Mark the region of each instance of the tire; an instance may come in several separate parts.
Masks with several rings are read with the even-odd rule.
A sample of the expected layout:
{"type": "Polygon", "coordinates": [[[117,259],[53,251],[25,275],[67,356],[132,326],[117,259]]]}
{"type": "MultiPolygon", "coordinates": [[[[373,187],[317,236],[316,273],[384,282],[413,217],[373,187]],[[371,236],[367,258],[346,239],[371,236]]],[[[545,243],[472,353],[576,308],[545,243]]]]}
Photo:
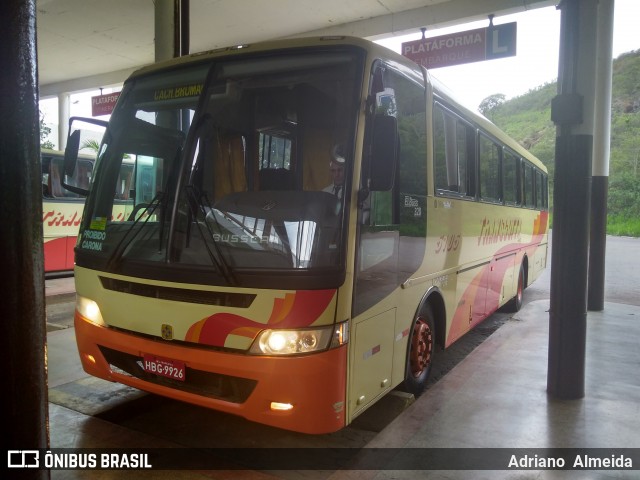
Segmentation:
{"type": "Polygon", "coordinates": [[[432,309],[428,306],[414,319],[409,339],[405,372],[405,379],[402,385],[403,390],[418,397],[425,389],[432,365],[435,349],[435,333],[432,309]]]}
{"type": "Polygon", "coordinates": [[[508,302],[503,306],[503,311],[513,313],[517,312],[521,309],[523,301],[523,294],[525,286],[524,283],[524,269],[521,264],[519,271],[517,283],[517,288],[515,296],[508,302]]]}

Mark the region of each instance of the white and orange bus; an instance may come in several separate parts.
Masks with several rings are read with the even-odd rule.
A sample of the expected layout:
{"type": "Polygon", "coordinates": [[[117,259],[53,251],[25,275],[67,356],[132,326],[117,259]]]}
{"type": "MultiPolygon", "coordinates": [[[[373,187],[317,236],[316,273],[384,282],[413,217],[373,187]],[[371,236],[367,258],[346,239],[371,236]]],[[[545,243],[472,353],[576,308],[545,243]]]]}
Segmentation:
{"type": "MultiPolygon", "coordinates": [[[[68,190],[63,187],[62,174],[64,170],[64,152],[46,149],[41,149],[43,210],[44,260],[46,273],[72,272],[74,267],[74,251],[85,199],[77,193],[68,190]]],[[[83,154],[78,159],[76,168],[69,181],[82,188],[87,189],[90,181],[94,163],[94,159],[83,154]]]]}
{"type": "Polygon", "coordinates": [[[105,133],[88,195],[76,251],[76,336],[83,368],[92,375],[277,427],[311,433],[333,432],[344,426],[398,385],[417,395],[424,389],[436,349],[446,348],[500,307],[519,309],[524,288],[536,279],[547,263],[547,174],[544,165],[483,117],[463,107],[421,67],[387,49],[359,38],[333,37],[269,42],[196,54],[141,69],[127,80],[105,133]],[[124,216],[113,215],[124,159],[134,165],[124,216]],[[330,168],[343,167],[342,194],[332,194],[330,168]]]}

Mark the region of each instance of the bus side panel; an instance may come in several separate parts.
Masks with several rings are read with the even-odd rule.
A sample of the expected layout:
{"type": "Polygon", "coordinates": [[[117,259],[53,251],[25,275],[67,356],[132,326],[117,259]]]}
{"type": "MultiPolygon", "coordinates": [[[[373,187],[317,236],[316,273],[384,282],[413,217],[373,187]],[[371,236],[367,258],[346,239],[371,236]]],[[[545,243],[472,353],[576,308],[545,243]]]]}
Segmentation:
{"type": "Polygon", "coordinates": [[[44,244],[45,272],[72,270],[74,265],[74,252],[83,206],[82,201],[43,201],[43,224],[44,244]]]}
{"type": "Polygon", "coordinates": [[[548,211],[542,211],[538,215],[534,224],[534,228],[532,233],[534,249],[534,251],[528,255],[530,259],[529,266],[528,284],[530,284],[537,279],[546,267],[547,266],[548,244],[548,220],[549,215],[548,211]]]}
{"type": "MultiPolygon", "coordinates": [[[[546,222],[547,212],[541,212],[452,199],[453,200],[436,201],[436,205],[446,204],[448,208],[434,208],[431,213],[434,235],[447,248],[440,256],[445,265],[439,265],[449,272],[446,280],[455,284],[455,300],[447,304],[448,324],[445,346],[449,346],[505,303],[516,294],[518,272],[526,253],[529,264],[529,283],[536,279],[546,263],[546,222]],[[458,229],[451,229],[451,225],[459,225],[458,229]],[[452,237],[461,241],[451,242],[452,237]],[[443,230],[447,224],[450,230],[443,230]]],[[[436,243],[435,258],[443,248],[436,243]]]]}
{"type": "Polygon", "coordinates": [[[361,319],[354,324],[354,328],[351,346],[352,350],[353,371],[350,390],[349,411],[352,417],[356,416],[392,387],[392,374],[394,347],[394,333],[396,313],[396,309],[394,308],[372,317],[361,319]]]}
{"type": "Polygon", "coordinates": [[[72,271],[74,267],[74,250],[78,236],[65,236],[57,238],[44,238],[44,260],[45,272],[68,271],[72,271]]]}

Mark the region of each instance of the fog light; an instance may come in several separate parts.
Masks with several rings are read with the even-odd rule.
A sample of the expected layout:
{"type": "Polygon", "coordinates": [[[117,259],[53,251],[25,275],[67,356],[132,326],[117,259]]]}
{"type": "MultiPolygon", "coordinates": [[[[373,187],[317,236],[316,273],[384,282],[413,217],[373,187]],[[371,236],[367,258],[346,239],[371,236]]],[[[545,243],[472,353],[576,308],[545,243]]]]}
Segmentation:
{"type": "Polygon", "coordinates": [[[289,403],[271,402],[270,406],[271,410],[276,411],[288,411],[293,409],[293,405],[289,403]]]}

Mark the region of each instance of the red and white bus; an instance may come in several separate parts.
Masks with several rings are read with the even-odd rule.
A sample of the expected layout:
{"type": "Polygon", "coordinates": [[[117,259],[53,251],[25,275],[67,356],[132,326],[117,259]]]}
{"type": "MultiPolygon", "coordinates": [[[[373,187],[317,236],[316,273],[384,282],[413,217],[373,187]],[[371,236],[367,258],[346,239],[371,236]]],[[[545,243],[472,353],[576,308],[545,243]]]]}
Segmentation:
{"type": "MultiPolygon", "coordinates": [[[[74,252],[85,198],[64,188],[62,183],[64,168],[64,152],[46,149],[41,149],[43,209],[43,218],[44,252],[45,273],[72,272],[74,267],[74,252]]],[[[78,158],[76,169],[70,181],[81,188],[88,189],[95,159],[84,155],[78,158]]]]}
{"type": "Polygon", "coordinates": [[[344,426],[398,385],[417,395],[424,389],[437,348],[446,348],[500,307],[520,309],[524,289],[539,276],[547,261],[548,190],[545,166],[486,119],[461,105],[423,68],[385,48],[358,38],[335,37],[287,40],[204,52],[143,68],[127,79],[104,136],[86,204],[76,251],[76,337],[84,370],[95,376],[270,425],[308,433],[333,432],[344,426]],[[122,165],[132,165],[128,197],[115,202],[123,182],[122,165]],[[117,205],[126,215],[114,215],[117,205]]]}

